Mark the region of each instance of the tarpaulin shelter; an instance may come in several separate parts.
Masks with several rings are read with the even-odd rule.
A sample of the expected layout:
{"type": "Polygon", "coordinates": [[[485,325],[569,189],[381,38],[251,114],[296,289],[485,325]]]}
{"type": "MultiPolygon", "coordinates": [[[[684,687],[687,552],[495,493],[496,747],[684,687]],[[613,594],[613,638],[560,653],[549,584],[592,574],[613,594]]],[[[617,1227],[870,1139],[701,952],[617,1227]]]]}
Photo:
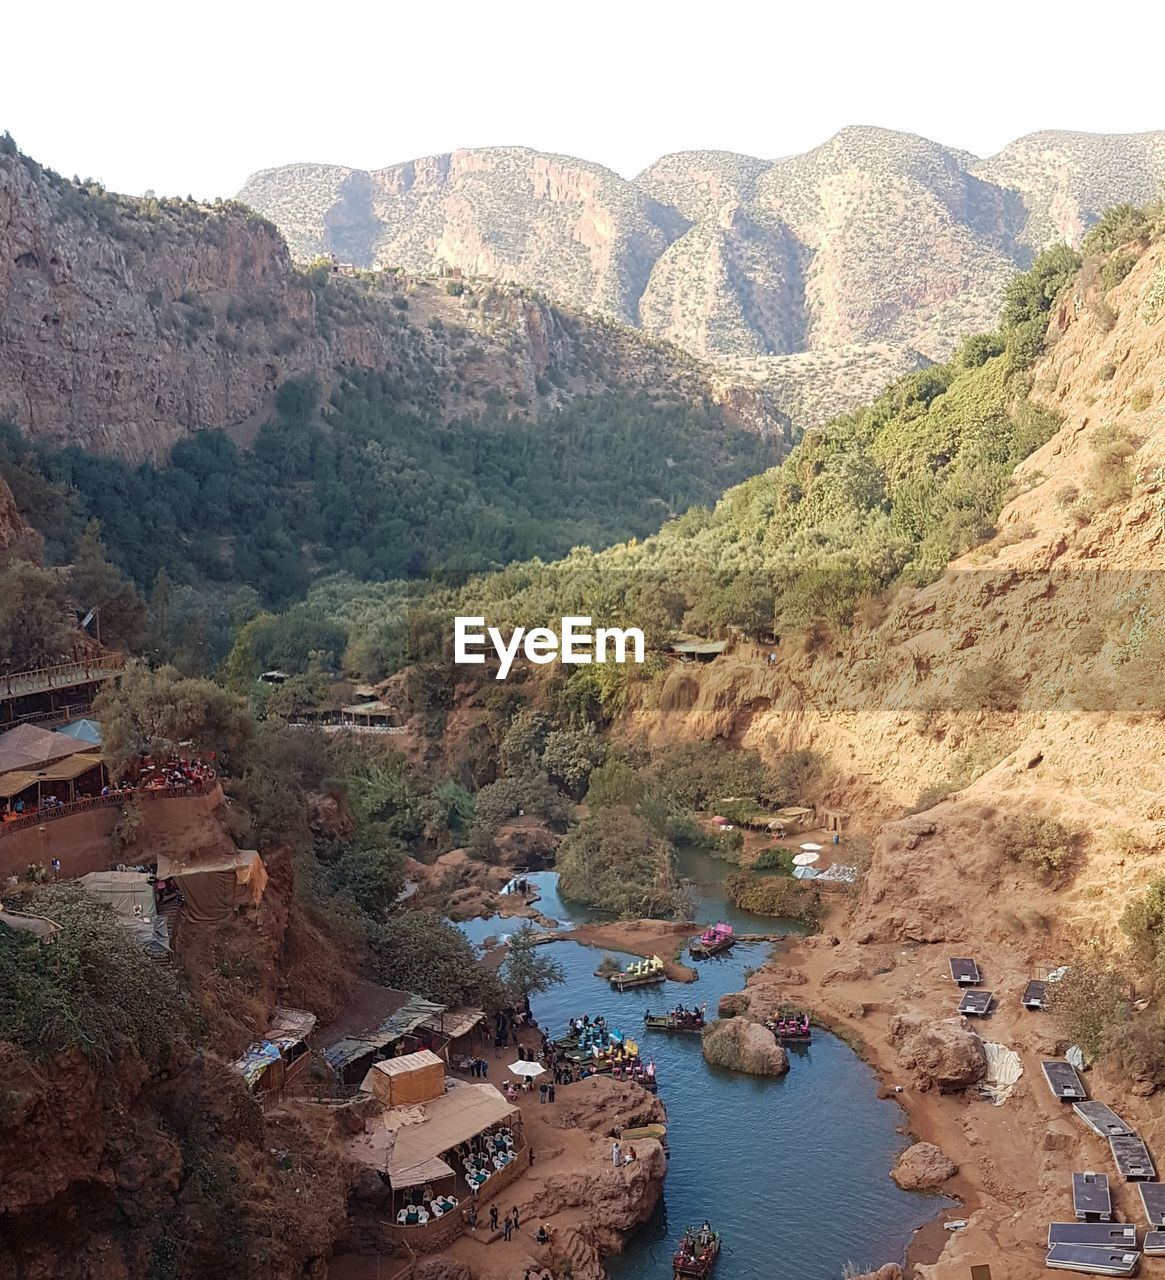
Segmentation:
{"type": "MultiPolygon", "coordinates": [[[[98,755],[79,751],[79,753],[39,766],[13,770],[0,775],[0,798],[10,798],[38,785],[66,782],[71,784],[79,777],[88,772],[101,769],[102,761],[98,755]]],[[[79,749],[86,745],[77,743],[79,749]]]]}
{"type": "Polygon", "coordinates": [[[420,1025],[443,1036],[449,1041],[454,1041],[470,1033],[485,1020],[485,1014],[483,1010],[471,1007],[461,1007],[456,1009],[443,1011],[426,1018],[420,1025]]]}
{"type": "Polygon", "coordinates": [[[445,1063],[431,1051],[425,1050],[375,1063],[368,1071],[361,1085],[361,1090],[372,1094],[386,1106],[409,1106],[430,1102],[442,1096],[445,1088],[445,1063]]]}
{"type": "Polygon", "coordinates": [[[429,1048],[433,1038],[431,1022],[445,1012],[444,1006],[412,994],[370,983],[358,983],[348,1010],[325,1030],[323,1056],[344,1085],[359,1085],[375,1060],[384,1056],[403,1039],[412,1038],[413,1043],[405,1046],[410,1049],[429,1048]]]}
{"type": "Polygon", "coordinates": [[[259,906],[268,878],[264,863],[256,851],[239,851],[234,854],[208,858],[188,858],[159,855],[157,873],[159,880],[176,879],[184,900],[183,918],[192,923],[214,923],[229,918],[238,907],[259,906]]]}
{"type": "Polygon", "coordinates": [[[389,1159],[388,1172],[391,1179],[405,1176],[423,1162],[445,1152],[518,1115],[518,1110],[492,1085],[463,1084],[424,1106],[424,1119],[419,1123],[403,1125],[398,1131],[389,1159]]]}
{"type": "Polygon", "coordinates": [[[100,746],[103,742],[103,736],[101,725],[96,721],[84,718],[59,727],[54,732],[93,746],[100,746]]]}
{"type": "Polygon", "coordinates": [[[45,917],[15,912],[6,909],[0,903],[0,926],[6,926],[14,930],[25,932],[37,937],[42,943],[51,943],[61,931],[61,925],[45,917]]]}
{"type": "Polygon", "coordinates": [[[271,1023],[262,1039],[252,1044],[234,1065],[251,1089],[258,1087],[265,1092],[287,1087],[305,1071],[310,1060],[310,1051],[305,1041],[317,1024],[316,1016],[308,1011],[277,1006],[273,1011],[271,1023]]]}
{"type": "Polygon", "coordinates": [[[156,913],[154,884],[145,872],[120,871],[94,871],[79,878],[79,883],[86,892],[108,903],[119,918],[132,918],[136,916],[150,920],[156,913]]]}
{"type": "Polygon", "coordinates": [[[157,913],[154,886],[149,876],[142,872],[114,871],[89,872],[78,881],[87,893],[108,903],[112,908],[121,926],[127,930],[150,956],[165,956],[170,950],[169,922],[157,913]]]}

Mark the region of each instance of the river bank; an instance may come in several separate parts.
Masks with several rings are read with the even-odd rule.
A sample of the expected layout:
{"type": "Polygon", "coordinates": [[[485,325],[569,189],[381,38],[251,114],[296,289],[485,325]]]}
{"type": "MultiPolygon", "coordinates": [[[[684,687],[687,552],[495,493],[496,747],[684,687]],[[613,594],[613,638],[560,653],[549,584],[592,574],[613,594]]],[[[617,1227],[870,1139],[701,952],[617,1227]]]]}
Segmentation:
{"type": "MultiPolygon", "coordinates": [[[[820,935],[790,941],[773,960],[750,977],[746,988],[757,1011],[790,999],[801,1002],[858,1049],[903,1112],[902,1132],[939,1148],[958,1168],[940,1190],[960,1203],[944,1208],[912,1238],[906,1275],[931,1280],[967,1274],[971,1265],[988,1263],[996,1280],[1024,1280],[1043,1271],[1047,1222],[1071,1217],[1070,1175],[1073,1168],[1106,1168],[1107,1146],[1050,1095],[1041,1077],[1040,1059],[1061,1056],[1064,1045],[1050,1016],[1023,1009],[1018,997],[1037,967],[1038,945],[972,938],[966,921],[953,925],[951,941],[909,942],[871,940],[865,927],[846,920],[847,908],[839,904],[820,935]],[[980,1095],[976,1086],[944,1091],[937,1078],[948,1070],[957,1077],[959,1065],[917,1052],[917,1032],[957,1024],[958,990],[950,979],[948,961],[951,954],[978,955],[987,988],[996,992],[996,1012],[970,1029],[1019,1053],[1024,1072],[1012,1096],[999,1107],[980,1095]],[[966,1220],[966,1227],[947,1231],[944,1222],[966,1220]]],[[[1161,1118],[1114,1080],[1090,1072],[1089,1091],[1116,1107],[1151,1143],[1165,1131],[1161,1118]]],[[[1141,1217],[1134,1189],[1113,1179],[1115,1217],[1134,1222],[1141,1217]]]]}

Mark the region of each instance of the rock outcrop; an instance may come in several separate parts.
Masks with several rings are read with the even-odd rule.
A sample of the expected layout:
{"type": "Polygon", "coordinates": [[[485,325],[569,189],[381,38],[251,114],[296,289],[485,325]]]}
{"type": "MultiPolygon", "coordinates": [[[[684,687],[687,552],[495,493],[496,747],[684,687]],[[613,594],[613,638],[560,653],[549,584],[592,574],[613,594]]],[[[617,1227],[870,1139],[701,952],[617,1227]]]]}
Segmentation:
{"type": "Polygon", "coordinates": [[[507,404],[513,417],[533,420],[580,395],[625,389],[722,405],[725,421],[783,438],[789,422],[766,391],[744,378],[704,368],[681,351],[565,310],[523,289],[487,281],[461,282],[451,291],[441,282],[393,275],[360,279],[322,267],[297,270],[277,228],[241,204],[129,198],[63,179],[16,152],[9,141],[0,152],[0,416],[38,440],[136,460],[163,460],[175,442],[204,427],[236,431],[245,440],[270,416],[281,383],[306,377],[330,387],[350,368],[384,371],[415,410],[469,418],[507,404]]]}
{"type": "Polygon", "coordinates": [[[957,1166],[933,1143],[919,1142],[911,1145],[901,1153],[890,1175],[897,1185],[906,1191],[927,1191],[936,1189],[956,1174],[957,1166]]]}
{"type": "Polygon", "coordinates": [[[744,1017],[735,1016],[717,1020],[704,1030],[702,1041],[704,1058],[711,1064],[750,1074],[772,1076],[784,1075],[789,1069],[787,1054],[765,1027],[744,1017]]]}
{"type": "Polygon", "coordinates": [[[904,1015],[894,1019],[889,1029],[900,1066],[910,1073],[916,1087],[924,1091],[933,1089],[943,1093],[960,1091],[981,1082],[986,1072],[986,1056],[982,1040],[958,1018],[929,1023],[916,1015],[904,1015]]]}

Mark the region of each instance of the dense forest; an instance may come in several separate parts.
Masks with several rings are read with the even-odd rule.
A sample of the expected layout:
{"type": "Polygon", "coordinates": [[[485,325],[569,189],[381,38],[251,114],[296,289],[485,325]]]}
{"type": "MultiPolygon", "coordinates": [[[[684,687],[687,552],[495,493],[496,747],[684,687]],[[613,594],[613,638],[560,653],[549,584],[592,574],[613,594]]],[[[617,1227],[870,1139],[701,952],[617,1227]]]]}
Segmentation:
{"type": "Polygon", "coordinates": [[[223,432],[202,432],[176,446],[166,466],[132,466],[75,450],[36,449],[7,429],[0,438],[0,466],[23,508],[48,535],[51,555],[67,559],[86,520],[97,518],[112,561],[146,589],[162,569],[176,583],[248,584],[269,605],[284,606],[301,597],[316,574],[339,571],[370,580],[466,574],[537,556],[558,557],[577,545],[601,546],[654,532],[670,515],[702,502],[775,460],[778,443],[727,423],[715,406],[661,403],[645,396],[581,398],[537,425],[508,421],[446,422],[405,409],[389,375],[354,372],[321,408],[316,387],[295,381],[280,388],[275,417],[261,429],[252,449],[240,449],[223,432]]]}

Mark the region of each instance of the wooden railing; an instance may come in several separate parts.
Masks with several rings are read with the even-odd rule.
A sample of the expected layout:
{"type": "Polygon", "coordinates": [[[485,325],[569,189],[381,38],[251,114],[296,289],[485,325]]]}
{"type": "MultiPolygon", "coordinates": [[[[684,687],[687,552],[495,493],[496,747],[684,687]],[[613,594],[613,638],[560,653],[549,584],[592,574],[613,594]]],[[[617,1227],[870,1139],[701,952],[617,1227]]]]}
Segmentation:
{"type": "Polygon", "coordinates": [[[109,653],[85,661],[65,663],[53,666],[0,674],[0,696],[16,697],[84,684],[103,679],[124,667],[125,659],[121,653],[109,653]]]}
{"type": "Polygon", "coordinates": [[[0,838],[9,833],[38,826],[44,823],[101,808],[118,806],[137,798],[150,800],[208,795],[217,784],[217,780],[213,778],[206,782],[193,783],[183,786],[171,786],[163,788],[142,788],[111,791],[108,795],[83,798],[56,806],[38,808],[34,812],[17,815],[5,819],[0,826],[0,838]]]}

